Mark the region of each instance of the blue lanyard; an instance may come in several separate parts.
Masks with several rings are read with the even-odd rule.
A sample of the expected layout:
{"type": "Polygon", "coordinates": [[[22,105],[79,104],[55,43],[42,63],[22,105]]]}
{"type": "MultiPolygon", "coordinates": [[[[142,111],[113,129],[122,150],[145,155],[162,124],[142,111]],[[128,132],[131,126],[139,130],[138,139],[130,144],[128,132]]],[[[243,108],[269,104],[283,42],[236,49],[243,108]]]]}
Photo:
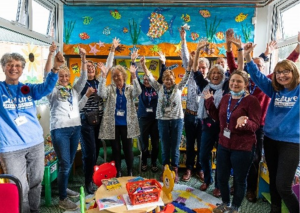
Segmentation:
{"type": "Polygon", "coordinates": [[[94,82],[95,88],[87,81],[86,83],[91,87],[93,87],[93,88],[97,90],[98,86],[97,82],[94,80],[94,82]]]}
{"type": "Polygon", "coordinates": [[[253,94],[257,86],[257,85],[254,84],[253,88],[251,85],[253,82],[250,78],[249,80],[249,91],[251,95],[253,94]]]}
{"type": "Polygon", "coordinates": [[[117,96],[119,96],[119,102],[118,100],[119,104],[119,108],[117,109],[121,110],[122,108],[122,103],[123,99],[122,101],[124,95],[125,85],[122,87],[122,95],[120,92],[118,88],[116,88],[117,92],[117,96]]]}
{"type": "Polygon", "coordinates": [[[73,106],[73,101],[72,90],[69,90],[70,97],[67,99],[71,106],[73,106]]]}
{"type": "Polygon", "coordinates": [[[153,90],[151,86],[150,91],[145,87],[148,94],[147,99],[148,97],[148,105],[150,106],[151,101],[152,99],[152,94],[153,96],[152,90],[153,90]]]}
{"type": "Polygon", "coordinates": [[[229,121],[232,113],[237,107],[240,103],[243,98],[244,98],[246,93],[244,92],[243,94],[234,107],[230,113],[230,107],[232,99],[232,97],[231,95],[228,102],[227,113],[227,118],[226,120],[227,126],[228,128],[229,121]]]}
{"type": "Polygon", "coordinates": [[[13,97],[11,92],[9,88],[8,87],[8,86],[4,80],[4,82],[5,86],[10,97],[13,102],[14,106],[15,104],[16,112],[19,118],[18,107],[19,101],[19,97],[20,85],[18,82],[18,86],[16,96],[16,102],[15,99],[13,97]]]}

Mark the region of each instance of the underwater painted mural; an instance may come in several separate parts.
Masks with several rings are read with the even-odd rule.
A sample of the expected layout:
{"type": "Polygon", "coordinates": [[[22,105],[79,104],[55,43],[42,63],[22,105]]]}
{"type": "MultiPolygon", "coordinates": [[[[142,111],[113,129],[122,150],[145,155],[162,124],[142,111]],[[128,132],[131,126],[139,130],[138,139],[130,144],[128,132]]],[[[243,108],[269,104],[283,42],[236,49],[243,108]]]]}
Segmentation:
{"type": "Polygon", "coordinates": [[[155,56],[157,51],[163,51],[166,56],[178,56],[181,47],[180,42],[180,36],[178,30],[181,26],[185,26],[187,34],[186,39],[189,50],[195,50],[199,40],[206,40],[211,44],[200,55],[204,57],[212,57],[225,56],[225,32],[228,28],[232,28],[238,36],[241,36],[243,42],[253,42],[254,38],[254,27],[251,22],[253,16],[255,12],[255,8],[236,8],[222,7],[218,8],[208,7],[204,8],[174,7],[120,7],[116,8],[110,7],[92,7],[94,6],[82,7],[64,6],[64,52],[68,55],[76,55],[79,46],[86,49],[88,55],[108,55],[113,38],[117,37],[121,40],[121,44],[116,51],[116,55],[129,55],[132,48],[139,48],[139,55],[155,56]]]}

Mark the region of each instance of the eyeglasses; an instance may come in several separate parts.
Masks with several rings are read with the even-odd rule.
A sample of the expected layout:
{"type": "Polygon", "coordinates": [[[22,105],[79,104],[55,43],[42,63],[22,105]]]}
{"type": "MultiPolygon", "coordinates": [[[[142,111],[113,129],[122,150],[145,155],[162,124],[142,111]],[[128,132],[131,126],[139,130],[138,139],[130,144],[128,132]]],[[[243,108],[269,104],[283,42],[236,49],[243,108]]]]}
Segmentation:
{"type": "Polygon", "coordinates": [[[11,68],[15,67],[15,68],[19,69],[24,67],[23,66],[19,64],[13,65],[15,64],[6,64],[6,67],[11,68]]]}
{"type": "Polygon", "coordinates": [[[287,75],[291,72],[293,71],[290,70],[285,70],[281,71],[277,71],[273,72],[277,75],[275,76],[280,76],[281,74],[286,75],[287,75]]]}

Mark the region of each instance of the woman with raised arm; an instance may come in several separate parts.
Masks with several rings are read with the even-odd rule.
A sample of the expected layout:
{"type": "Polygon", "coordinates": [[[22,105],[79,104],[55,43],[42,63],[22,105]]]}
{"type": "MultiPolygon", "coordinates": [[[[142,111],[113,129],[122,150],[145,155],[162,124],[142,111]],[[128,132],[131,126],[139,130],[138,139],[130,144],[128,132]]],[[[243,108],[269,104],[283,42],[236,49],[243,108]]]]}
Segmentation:
{"type": "Polygon", "coordinates": [[[144,71],[149,80],[150,85],[158,92],[158,103],[156,113],[156,119],[158,119],[159,134],[161,142],[162,152],[162,162],[163,166],[171,163],[172,167],[175,172],[175,182],[178,182],[178,178],[179,150],[179,144],[180,144],[183,125],[183,111],[181,102],[181,98],[182,90],[187,82],[190,72],[191,66],[188,66],[185,75],[181,81],[177,86],[175,83],[175,76],[173,71],[168,70],[164,72],[162,78],[163,84],[158,83],[154,78],[150,71],[147,68],[145,64],[145,57],[141,57],[141,64],[144,71]]]}
{"type": "MultiPolygon", "coordinates": [[[[79,110],[79,97],[87,79],[86,52],[84,49],[80,48],[81,64],[81,75],[77,82],[72,87],[70,81],[70,72],[68,67],[66,66],[59,68],[59,78],[57,86],[53,90],[47,97],[50,103],[50,129],[53,146],[57,156],[59,165],[58,170],[58,178],[59,200],[59,207],[68,210],[74,210],[78,208],[76,204],[67,197],[78,197],[79,193],[71,190],[67,188],[69,176],[75,156],[80,138],[81,132],[80,134],[81,124],[79,110]]],[[[48,67],[52,63],[48,61],[46,67],[46,72],[48,67]]]]}
{"type": "MultiPolygon", "coordinates": [[[[59,67],[65,62],[62,55],[59,51],[54,58],[54,66],[49,69],[49,73],[46,77],[44,83],[38,84],[24,84],[19,81],[25,67],[26,62],[23,56],[17,53],[7,53],[2,56],[1,61],[1,65],[5,75],[5,81],[0,81],[0,142],[0,163],[4,173],[16,176],[20,181],[22,185],[22,209],[24,213],[39,212],[41,192],[41,183],[43,179],[44,169],[44,144],[43,131],[36,115],[37,113],[34,101],[40,99],[50,93],[54,88],[58,78],[58,73],[59,67]]],[[[54,44],[51,45],[48,57],[52,59],[55,52],[54,44]]]]}
{"type": "Polygon", "coordinates": [[[127,74],[125,69],[119,65],[115,66],[110,69],[113,83],[107,86],[106,85],[106,80],[108,69],[103,63],[100,63],[100,68],[102,71],[102,75],[99,81],[98,91],[97,92],[100,97],[106,100],[103,117],[100,128],[99,138],[106,140],[111,140],[112,149],[117,171],[117,177],[121,177],[121,141],[127,167],[127,175],[132,177],[133,161],[132,142],[132,138],[140,135],[136,110],[134,100],[136,98],[140,95],[142,91],[136,76],[136,70],[135,66],[131,65],[130,68],[131,77],[133,85],[126,84],[127,74]]]}
{"type": "MultiPolygon", "coordinates": [[[[281,200],[283,200],[291,213],[299,213],[299,202],[292,190],[292,183],[299,161],[299,140],[300,136],[299,131],[299,85],[300,79],[299,71],[294,62],[287,60],[283,60],[277,63],[274,69],[273,75],[271,80],[261,73],[253,61],[250,55],[256,45],[248,44],[244,47],[245,51],[245,56],[247,63],[248,71],[253,81],[271,100],[266,114],[264,130],[264,149],[267,166],[268,166],[270,182],[271,206],[271,213],[281,213],[281,200]]],[[[298,40],[300,37],[298,33],[298,40]]]]}
{"type": "MultiPolygon", "coordinates": [[[[97,91],[99,83],[100,82],[96,79],[100,76],[93,61],[88,60],[87,65],[87,80],[84,88],[81,92],[81,96],[86,104],[80,109],[81,125],[82,123],[81,131],[82,139],[81,143],[82,153],[83,166],[85,178],[85,189],[88,194],[93,194],[96,189],[92,182],[92,178],[97,159],[101,145],[101,141],[98,137],[99,133],[100,125],[102,118],[104,106],[102,98],[97,95],[97,91]],[[88,97],[85,95],[89,89],[94,92],[88,97]],[[98,117],[97,121],[88,118],[98,117]]],[[[120,40],[115,38],[112,45],[110,52],[107,59],[106,66],[108,69],[112,67],[113,63],[115,49],[118,47],[120,40]]]]}

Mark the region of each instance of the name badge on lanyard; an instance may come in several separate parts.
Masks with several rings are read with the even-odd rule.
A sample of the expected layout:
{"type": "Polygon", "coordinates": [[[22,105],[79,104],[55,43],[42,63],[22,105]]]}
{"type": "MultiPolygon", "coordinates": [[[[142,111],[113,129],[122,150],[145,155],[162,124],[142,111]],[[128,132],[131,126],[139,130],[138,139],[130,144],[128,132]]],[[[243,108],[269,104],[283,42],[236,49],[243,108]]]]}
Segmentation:
{"type": "Polygon", "coordinates": [[[230,139],[230,136],[231,132],[227,127],[225,128],[224,129],[223,135],[228,138],[230,139]]]}
{"type": "Polygon", "coordinates": [[[153,108],[151,107],[147,108],[146,107],[146,112],[153,112],[153,108]]]}
{"type": "Polygon", "coordinates": [[[24,116],[20,116],[18,117],[14,120],[17,126],[19,126],[23,124],[27,123],[27,118],[24,116]]]}
{"type": "Polygon", "coordinates": [[[125,111],[123,110],[117,110],[117,116],[122,116],[122,118],[125,114],[125,111]]]}

